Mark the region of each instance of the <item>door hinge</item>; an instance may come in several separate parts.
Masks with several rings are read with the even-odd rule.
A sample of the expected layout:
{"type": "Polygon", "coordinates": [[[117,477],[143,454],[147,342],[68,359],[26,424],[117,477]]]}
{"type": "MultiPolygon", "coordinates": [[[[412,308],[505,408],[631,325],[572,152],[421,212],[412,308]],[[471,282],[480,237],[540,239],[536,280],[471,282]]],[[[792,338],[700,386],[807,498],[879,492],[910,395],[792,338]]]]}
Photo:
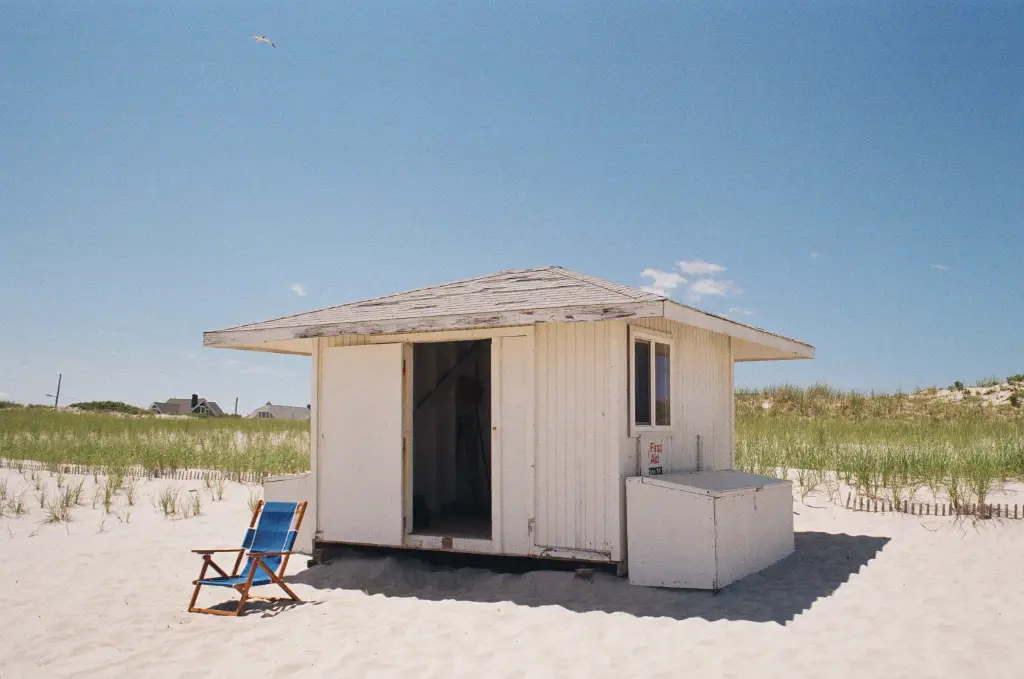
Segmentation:
{"type": "Polygon", "coordinates": [[[535,526],[535,518],[532,517],[528,519],[528,534],[532,536],[534,532],[535,526]]]}

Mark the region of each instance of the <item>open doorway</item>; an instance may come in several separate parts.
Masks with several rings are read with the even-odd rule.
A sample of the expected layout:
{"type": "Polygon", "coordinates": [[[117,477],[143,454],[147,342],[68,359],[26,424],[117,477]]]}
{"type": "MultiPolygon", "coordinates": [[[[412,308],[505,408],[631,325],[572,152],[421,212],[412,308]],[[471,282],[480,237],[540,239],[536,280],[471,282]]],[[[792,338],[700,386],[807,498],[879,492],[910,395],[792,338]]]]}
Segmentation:
{"type": "Polygon", "coordinates": [[[413,534],[484,539],[491,538],[491,340],[421,343],[413,345],[413,484],[413,534]]]}

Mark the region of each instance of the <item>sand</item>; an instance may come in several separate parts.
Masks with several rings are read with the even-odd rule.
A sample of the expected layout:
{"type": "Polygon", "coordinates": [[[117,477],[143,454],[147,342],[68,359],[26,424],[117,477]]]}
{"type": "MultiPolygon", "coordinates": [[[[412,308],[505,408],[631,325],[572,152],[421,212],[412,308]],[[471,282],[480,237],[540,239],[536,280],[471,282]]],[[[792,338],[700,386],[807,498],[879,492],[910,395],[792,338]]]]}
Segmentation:
{"type": "Polygon", "coordinates": [[[1024,382],[1005,382],[987,387],[966,387],[958,390],[949,388],[925,390],[918,391],[911,395],[914,398],[921,398],[948,401],[962,401],[969,397],[977,397],[983,406],[996,405],[1011,405],[1011,398],[1015,393],[1020,398],[1024,398],[1024,382]]]}
{"type": "MultiPolygon", "coordinates": [[[[5,677],[322,677],[671,677],[945,677],[1020,676],[1024,670],[1024,581],[1015,568],[1024,561],[1024,521],[974,521],[851,512],[813,497],[795,506],[797,553],[781,563],[732,585],[718,594],[639,588],[604,572],[584,581],[565,571],[537,571],[520,574],[432,565],[411,554],[349,557],[309,569],[304,558],[295,559],[288,578],[305,602],[290,606],[262,605],[240,619],[186,613],[185,609],[200,562],[190,549],[235,546],[245,528],[251,486],[228,484],[224,501],[212,502],[200,482],[145,482],[133,508],[121,496],[106,518],[101,505],[76,508],[69,524],[43,525],[31,483],[14,471],[0,470],[12,494],[25,488],[31,514],[0,519],[0,676],[5,677]],[[155,497],[166,484],[197,489],[206,499],[199,516],[170,521],[153,505],[155,497]]],[[[225,590],[210,590],[199,602],[211,606],[230,597],[225,590]]],[[[92,479],[87,479],[85,496],[92,500],[92,479]]]]}

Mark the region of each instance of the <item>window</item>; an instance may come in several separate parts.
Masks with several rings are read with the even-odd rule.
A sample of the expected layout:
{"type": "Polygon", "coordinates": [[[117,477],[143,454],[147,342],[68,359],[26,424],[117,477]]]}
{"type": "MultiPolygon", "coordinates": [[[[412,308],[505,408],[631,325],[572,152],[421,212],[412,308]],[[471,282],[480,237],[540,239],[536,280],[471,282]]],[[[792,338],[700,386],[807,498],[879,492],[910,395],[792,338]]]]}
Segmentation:
{"type": "Polygon", "coordinates": [[[671,392],[670,377],[671,371],[670,344],[641,337],[635,337],[633,344],[633,358],[634,376],[633,395],[634,425],[639,426],[669,426],[671,422],[671,392]]]}
{"type": "Polygon", "coordinates": [[[634,422],[638,425],[651,425],[651,343],[644,340],[635,340],[634,345],[634,368],[635,372],[634,387],[634,422]]]}
{"type": "Polygon", "coordinates": [[[655,361],[654,365],[655,383],[655,424],[659,426],[667,426],[671,425],[670,416],[670,348],[668,344],[655,343],[655,361]]]}

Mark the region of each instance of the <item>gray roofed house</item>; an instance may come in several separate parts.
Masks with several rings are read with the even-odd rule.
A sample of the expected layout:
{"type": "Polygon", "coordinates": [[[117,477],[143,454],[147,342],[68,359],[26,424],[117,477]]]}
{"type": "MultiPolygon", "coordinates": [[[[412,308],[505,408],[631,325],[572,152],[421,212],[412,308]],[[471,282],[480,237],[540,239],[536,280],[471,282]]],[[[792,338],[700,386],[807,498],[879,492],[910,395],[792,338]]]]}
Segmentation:
{"type": "Polygon", "coordinates": [[[311,416],[311,410],[309,405],[305,406],[299,406],[277,405],[268,401],[265,405],[251,412],[246,418],[263,419],[300,420],[309,420],[311,416]]]}
{"type": "Polygon", "coordinates": [[[173,398],[163,402],[153,402],[149,408],[153,413],[168,415],[202,414],[216,416],[224,416],[223,412],[216,402],[194,396],[190,398],[173,398]]]}

